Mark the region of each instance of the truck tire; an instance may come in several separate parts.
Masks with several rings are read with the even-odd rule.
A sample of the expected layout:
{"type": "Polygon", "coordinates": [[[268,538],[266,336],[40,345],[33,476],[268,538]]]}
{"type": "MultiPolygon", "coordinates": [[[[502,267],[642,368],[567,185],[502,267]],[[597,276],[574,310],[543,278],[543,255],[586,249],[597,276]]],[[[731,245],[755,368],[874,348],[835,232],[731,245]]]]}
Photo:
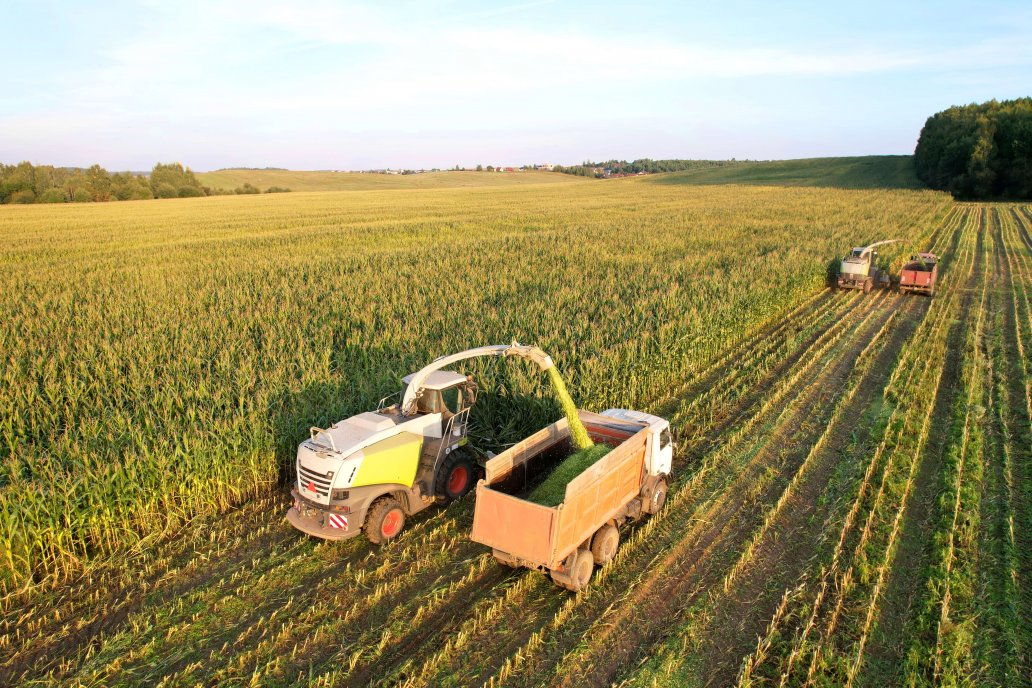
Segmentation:
{"type": "Polygon", "coordinates": [[[667,484],[665,480],[660,480],[657,484],[649,498],[648,511],[649,514],[654,514],[661,510],[665,502],[668,490],[667,484]]]}
{"type": "Polygon", "coordinates": [[[369,509],[364,526],[365,533],[370,542],[377,544],[382,544],[398,536],[405,526],[405,514],[401,504],[398,500],[390,496],[384,496],[376,500],[369,509]]]}
{"type": "Polygon", "coordinates": [[[467,452],[461,449],[457,449],[446,456],[435,478],[435,497],[439,503],[446,504],[461,498],[469,492],[476,480],[476,467],[467,452]]]}
{"type": "Polygon", "coordinates": [[[606,524],[599,529],[592,538],[590,550],[595,564],[601,566],[610,562],[615,555],[619,544],[619,531],[613,524],[606,524]]]}
{"type": "Polygon", "coordinates": [[[591,552],[586,549],[578,549],[568,558],[565,572],[551,571],[550,574],[553,580],[557,585],[573,592],[578,592],[589,582],[594,569],[594,562],[591,552]]]}

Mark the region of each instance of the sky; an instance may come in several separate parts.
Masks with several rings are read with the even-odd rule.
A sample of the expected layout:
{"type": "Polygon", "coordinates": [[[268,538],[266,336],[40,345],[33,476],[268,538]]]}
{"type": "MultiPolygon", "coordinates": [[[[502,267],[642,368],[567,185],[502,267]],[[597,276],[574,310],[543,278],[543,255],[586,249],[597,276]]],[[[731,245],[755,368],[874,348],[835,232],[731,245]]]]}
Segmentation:
{"type": "Polygon", "coordinates": [[[756,159],[911,153],[926,117],[951,105],[1032,95],[1032,3],[1021,1],[855,2],[611,2],[604,0],[369,2],[254,0],[111,1],[1,0],[0,19],[0,161],[82,166],[98,163],[110,170],[149,170],[155,162],[181,162],[199,171],[236,166],[323,169],[421,168],[641,158],[756,159]]]}

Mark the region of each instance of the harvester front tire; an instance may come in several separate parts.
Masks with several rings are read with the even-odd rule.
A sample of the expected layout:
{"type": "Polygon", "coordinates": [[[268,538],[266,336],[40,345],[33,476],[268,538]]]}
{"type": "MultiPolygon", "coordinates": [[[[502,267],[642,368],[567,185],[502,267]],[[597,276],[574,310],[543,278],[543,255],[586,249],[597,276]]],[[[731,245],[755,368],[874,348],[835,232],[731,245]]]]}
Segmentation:
{"type": "Polygon", "coordinates": [[[873,280],[869,279],[864,281],[863,291],[866,295],[870,293],[872,289],[872,281],[873,280]]]}
{"type": "Polygon", "coordinates": [[[613,524],[606,524],[596,532],[591,541],[591,553],[595,564],[601,566],[610,562],[615,556],[619,543],[619,531],[613,524]]]}
{"type": "Polygon", "coordinates": [[[473,486],[477,478],[477,470],[472,460],[464,450],[458,449],[447,455],[435,479],[435,497],[439,503],[446,504],[461,498],[467,494],[473,486]]]}
{"type": "Polygon", "coordinates": [[[385,496],[376,500],[369,509],[364,527],[367,538],[374,544],[382,544],[398,536],[404,528],[405,522],[405,515],[400,502],[392,496],[385,496]]]}

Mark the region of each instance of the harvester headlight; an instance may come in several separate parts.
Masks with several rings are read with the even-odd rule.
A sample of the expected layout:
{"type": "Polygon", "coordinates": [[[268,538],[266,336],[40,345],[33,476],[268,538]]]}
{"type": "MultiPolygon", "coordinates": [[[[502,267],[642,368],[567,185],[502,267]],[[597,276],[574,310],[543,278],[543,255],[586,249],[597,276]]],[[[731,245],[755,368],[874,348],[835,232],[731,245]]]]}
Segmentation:
{"type": "Polygon", "coordinates": [[[347,500],[349,496],[349,492],[346,490],[333,489],[331,496],[332,500],[336,501],[340,501],[347,500]]]}

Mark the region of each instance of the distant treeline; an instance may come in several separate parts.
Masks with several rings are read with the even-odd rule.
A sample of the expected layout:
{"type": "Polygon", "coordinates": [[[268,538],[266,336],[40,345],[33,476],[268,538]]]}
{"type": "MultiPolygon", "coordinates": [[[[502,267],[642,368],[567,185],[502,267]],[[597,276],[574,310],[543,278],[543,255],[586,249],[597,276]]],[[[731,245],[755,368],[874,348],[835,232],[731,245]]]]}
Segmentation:
{"type": "Polygon", "coordinates": [[[645,158],[630,162],[622,160],[611,160],[603,162],[593,162],[587,161],[579,165],[569,166],[556,165],[553,171],[569,174],[590,177],[620,176],[643,173],[648,174],[664,172],[673,172],[682,171],[704,167],[719,167],[737,164],[736,160],[720,161],[677,159],[659,160],[654,160],[645,158]]]}
{"type": "Polygon", "coordinates": [[[928,118],[921,132],[915,152],[915,164],[918,177],[932,188],[949,191],[959,198],[1032,198],[1032,98],[1021,99],[951,107],[928,118]]]}
{"type": "MultiPolygon", "coordinates": [[[[192,171],[179,163],[156,164],[149,175],[124,172],[110,173],[97,164],[87,169],[58,167],[21,162],[16,165],[0,164],[0,203],[24,204],[37,203],[96,202],[130,200],[180,198],[232,194],[253,194],[263,192],[249,183],[232,191],[201,185],[192,171]]],[[[265,193],[287,192],[291,189],[271,186],[265,193]]]]}

